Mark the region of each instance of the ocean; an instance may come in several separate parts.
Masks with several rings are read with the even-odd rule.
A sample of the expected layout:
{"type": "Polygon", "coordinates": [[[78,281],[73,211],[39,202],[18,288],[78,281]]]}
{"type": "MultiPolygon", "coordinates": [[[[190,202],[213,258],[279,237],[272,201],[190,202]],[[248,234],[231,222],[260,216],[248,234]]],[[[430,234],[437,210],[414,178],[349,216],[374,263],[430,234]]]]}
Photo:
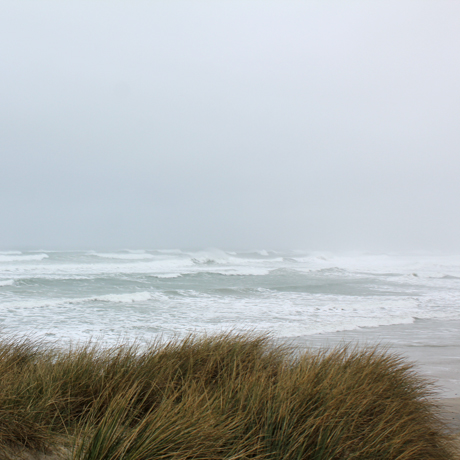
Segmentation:
{"type": "Polygon", "coordinates": [[[213,249],[195,251],[173,250],[70,251],[0,251],[0,333],[4,336],[28,336],[56,342],[79,342],[94,338],[110,346],[121,340],[150,341],[157,338],[181,337],[189,333],[214,333],[229,331],[269,332],[274,338],[305,346],[320,347],[348,341],[371,344],[377,342],[390,347],[417,363],[425,374],[436,376],[448,396],[460,395],[460,256],[421,254],[341,254],[298,251],[258,251],[236,252],[213,249]]]}

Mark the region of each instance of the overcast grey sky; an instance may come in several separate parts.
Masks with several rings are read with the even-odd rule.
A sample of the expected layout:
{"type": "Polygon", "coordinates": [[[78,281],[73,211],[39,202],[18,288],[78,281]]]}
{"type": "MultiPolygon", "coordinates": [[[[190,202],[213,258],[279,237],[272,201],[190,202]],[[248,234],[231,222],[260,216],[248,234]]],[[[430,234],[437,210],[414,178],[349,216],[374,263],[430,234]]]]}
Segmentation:
{"type": "Polygon", "coordinates": [[[0,248],[162,248],[166,247],[277,248],[303,248],[309,250],[437,250],[460,252],[460,1],[250,1],[42,1],[0,0],[0,248]]]}

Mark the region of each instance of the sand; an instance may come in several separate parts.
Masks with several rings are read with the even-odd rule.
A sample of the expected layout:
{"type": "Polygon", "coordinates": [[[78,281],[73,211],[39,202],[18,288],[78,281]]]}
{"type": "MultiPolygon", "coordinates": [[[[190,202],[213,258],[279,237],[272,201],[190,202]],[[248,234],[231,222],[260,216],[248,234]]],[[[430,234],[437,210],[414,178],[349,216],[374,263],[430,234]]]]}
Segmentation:
{"type": "Polygon", "coordinates": [[[363,328],[355,330],[301,337],[285,340],[290,344],[300,349],[311,348],[325,348],[332,347],[345,343],[351,343],[374,346],[378,344],[403,357],[414,365],[414,369],[422,376],[434,383],[436,400],[440,407],[442,417],[447,425],[449,434],[455,437],[460,459],[460,321],[456,320],[416,320],[414,323],[379,327],[380,328],[363,328]]]}
{"type": "Polygon", "coordinates": [[[414,365],[414,369],[436,385],[437,394],[439,398],[460,398],[460,320],[417,320],[413,323],[387,326],[375,328],[363,328],[354,330],[284,339],[289,343],[301,350],[308,348],[329,348],[345,343],[374,346],[378,344],[399,355],[414,365]]]}
{"type": "Polygon", "coordinates": [[[455,398],[445,398],[440,400],[439,404],[443,410],[444,418],[450,429],[454,434],[460,435],[460,397],[455,398]]]}
{"type": "Polygon", "coordinates": [[[458,457],[460,460],[460,396],[455,398],[444,398],[439,401],[439,406],[441,407],[442,411],[443,418],[447,425],[448,426],[449,434],[453,435],[455,439],[455,444],[457,448],[458,453],[458,457]]]}

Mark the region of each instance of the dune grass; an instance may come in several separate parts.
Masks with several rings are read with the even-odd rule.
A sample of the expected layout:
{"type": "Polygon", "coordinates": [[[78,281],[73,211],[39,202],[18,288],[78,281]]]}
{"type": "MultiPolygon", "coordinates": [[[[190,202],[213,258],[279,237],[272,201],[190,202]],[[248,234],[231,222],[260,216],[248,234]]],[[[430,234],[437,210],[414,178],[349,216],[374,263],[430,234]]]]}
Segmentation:
{"type": "Polygon", "coordinates": [[[105,348],[92,343],[63,350],[26,339],[4,339],[0,344],[0,458],[12,457],[19,447],[45,452],[56,445],[68,445],[65,457],[72,460],[223,459],[252,459],[315,460],[350,459],[447,460],[453,458],[448,438],[431,399],[430,385],[422,379],[399,357],[374,348],[360,349],[345,346],[328,351],[308,352],[300,356],[287,347],[275,345],[267,336],[228,334],[209,337],[193,337],[161,344],[157,342],[145,349],[134,343],[105,348]]]}

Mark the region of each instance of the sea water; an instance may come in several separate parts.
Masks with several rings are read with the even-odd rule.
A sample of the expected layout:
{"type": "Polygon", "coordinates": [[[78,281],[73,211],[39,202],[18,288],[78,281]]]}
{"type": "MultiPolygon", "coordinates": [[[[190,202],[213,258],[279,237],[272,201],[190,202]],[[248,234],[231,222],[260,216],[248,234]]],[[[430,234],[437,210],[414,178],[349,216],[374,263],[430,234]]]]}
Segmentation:
{"type": "MultiPolygon", "coordinates": [[[[460,256],[420,254],[345,254],[267,251],[233,252],[214,249],[193,251],[171,250],[73,251],[0,251],[0,334],[5,335],[29,335],[55,341],[80,341],[96,338],[108,344],[124,339],[147,342],[155,338],[181,337],[189,333],[215,333],[225,331],[244,331],[269,332],[276,338],[317,346],[344,340],[362,340],[389,343],[416,360],[426,362],[429,351],[435,360],[441,349],[459,361],[456,365],[460,371],[460,256]]],[[[460,379],[454,376],[449,384],[455,392],[460,379]]]]}

